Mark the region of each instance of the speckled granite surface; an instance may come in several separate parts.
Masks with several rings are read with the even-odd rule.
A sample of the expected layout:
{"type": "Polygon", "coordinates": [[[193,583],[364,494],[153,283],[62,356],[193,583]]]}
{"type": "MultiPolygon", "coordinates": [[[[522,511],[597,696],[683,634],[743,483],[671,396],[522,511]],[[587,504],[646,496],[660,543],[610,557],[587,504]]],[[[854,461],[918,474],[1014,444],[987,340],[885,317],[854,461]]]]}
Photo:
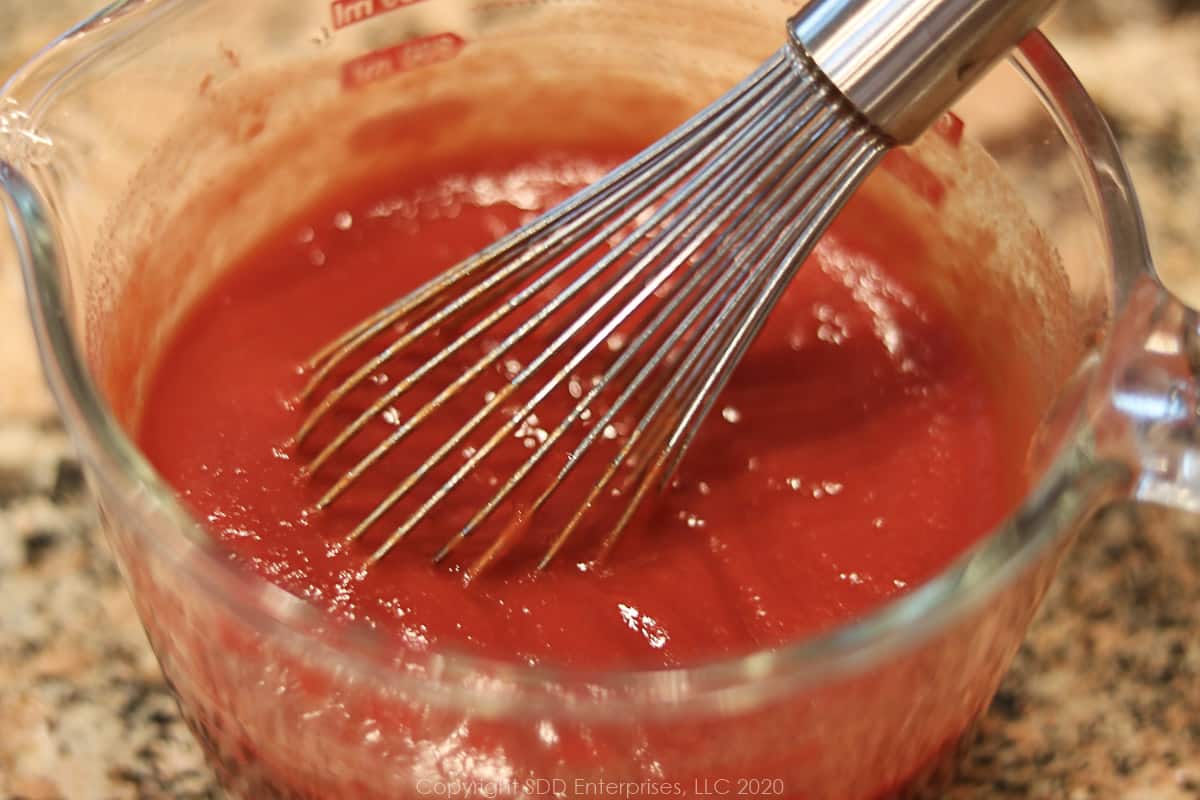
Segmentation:
{"type": "MultiPolygon", "coordinates": [[[[79,472],[37,372],[9,244],[0,235],[0,799],[217,798],[218,791],[167,693],[81,488],[79,472]]],[[[1090,528],[1076,546],[967,757],[951,799],[1034,798],[1165,800],[1200,797],[1200,520],[1151,508],[1114,508],[1090,528]]],[[[1157,260],[1167,282],[1196,304],[1200,299],[1200,2],[1189,0],[1073,0],[1052,25],[1055,39],[1119,130],[1147,213],[1157,260]]],[[[93,4],[79,0],[0,0],[0,73],[6,73],[53,33],[93,4]]]]}

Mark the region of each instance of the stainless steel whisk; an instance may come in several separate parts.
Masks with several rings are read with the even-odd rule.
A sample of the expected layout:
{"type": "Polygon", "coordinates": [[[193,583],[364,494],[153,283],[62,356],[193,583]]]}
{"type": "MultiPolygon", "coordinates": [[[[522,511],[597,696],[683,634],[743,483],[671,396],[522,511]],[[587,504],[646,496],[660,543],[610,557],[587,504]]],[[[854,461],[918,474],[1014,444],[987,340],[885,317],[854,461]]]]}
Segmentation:
{"type": "Polygon", "coordinates": [[[589,411],[603,391],[616,397],[567,454],[560,469],[515,522],[510,523],[471,569],[475,574],[498,556],[593,448],[611,423],[641,401],[642,411],[605,471],[546,550],[538,568],[548,566],[623,468],[632,470],[631,495],[602,547],[611,548],[651,489],[665,486],[735,368],[790,281],[832,219],[890,146],[912,141],[1048,12],[1054,0],[813,0],[788,22],[788,42],[759,69],[687,123],[595,184],[369,318],[318,352],[307,365],[312,374],[301,399],[314,405],[293,440],[298,445],[377,370],[411,345],[452,324],[466,327],[446,346],[381,394],[309,462],[304,471],[312,476],[395,400],[506,321],[513,329],[339,478],[315,506],[324,510],[438,409],[536,333],[549,342],[470,418],[347,534],[356,540],[377,523],[527,385],[538,387],[491,435],[388,536],[368,562],[381,560],[420,523],[624,325],[634,321],[634,332],[603,373],[471,519],[435,555],[442,561],[500,507],[589,411]],[[340,382],[334,377],[338,368],[390,329],[400,332],[340,382]]]}

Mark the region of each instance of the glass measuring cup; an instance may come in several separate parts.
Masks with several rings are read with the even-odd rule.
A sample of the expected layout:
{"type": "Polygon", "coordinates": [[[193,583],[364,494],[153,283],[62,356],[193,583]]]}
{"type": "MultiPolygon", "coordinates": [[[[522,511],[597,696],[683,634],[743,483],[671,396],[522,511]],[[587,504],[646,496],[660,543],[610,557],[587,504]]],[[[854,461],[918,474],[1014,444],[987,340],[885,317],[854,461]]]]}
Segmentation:
{"type": "MultiPolygon", "coordinates": [[[[1062,255],[1072,300],[1094,334],[1046,424],[1034,459],[1040,481],[1011,521],[939,578],[865,619],[779,651],[690,670],[656,673],[563,674],[440,654],[401,653],[361,631],[336,629],[295,598],[231,569],[132,447],[120,427],[137,409],[112,407],[103,388],[130,379],[171,319],[143,320],[142,348],[115,353],[107,344],[112,307],[138,276],[145,291],[191,292],[282,210],[257,195],[206,194],[205,186],[261,148],[289,146],[294,204],[321,191],[319,175],[370,170],[375,149],[421,145],[352,135],[394,103],[437,101],[432,77],[479,52],[538,43],[548,79],[603,75],[594,66],[667,86],[687,101],[713,94],[779,44],[787,3],[687,3],[582,2],[549,4],[478,2],[220,2],[216,0],[163,0],[117,4],[46,51],[6,86],[0,123],[0,167],[49,375],[98,496],[108,531],[166,674],[231,792],[243,796],[412,797],[442,794],[581,795],[576,780],[669,790],[795,797],[868,797],[895,790],[935,760],[985,707],[1071,534],[1088,511],[1121,494],[1193,507],[1194,316],[1154,283],[1131,190],[1107,129],[1057,56],[1036,36],[960,109],[1062,255]],[[221,241],[182,271],[133,263],[164,220],[183,217],[204,228],[220,217],[221,241]],[[1043,101],[1018,131],[986,136],[982,108],[1013,81],[1043,101]]],[[[485,93],[513,79],[501,70],[475,76],[471,90],[485,93]]],[[[181,241],[199,233],[173,227],[181,241]]]]}

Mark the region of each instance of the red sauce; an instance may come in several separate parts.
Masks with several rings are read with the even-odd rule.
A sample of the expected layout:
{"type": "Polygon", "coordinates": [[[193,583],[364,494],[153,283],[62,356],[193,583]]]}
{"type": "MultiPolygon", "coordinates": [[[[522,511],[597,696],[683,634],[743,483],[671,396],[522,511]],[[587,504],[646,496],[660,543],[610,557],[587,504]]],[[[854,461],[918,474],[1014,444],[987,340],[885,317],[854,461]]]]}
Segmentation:
{"type": "MultiPolygon", "coordinates": [[[[429,558],[528,446],[515,438],[507,462],[480,472],[384,561],[364,573],[360,565],[411,505],[403,507],[348,549],[334,546],[366,510],[505,380],[500,370],[406,443],[330,511],[306,515],[337,469],[308,481],[297,479],[303,454],[284,449],[303,416],[290,402],[304,382],[296,367],[320,346],[379,306],[490,242],[627,154],[617,146],[608,152],[496,152],[386,175],[328,198],[260,243],[195,303],[164,353],[149,388],[138,440],[155,466],[240,563],[335,614],[392,633],[403,647],[460,649],[506,659],[594,668],[653,668],[694,663],[776,646],[858,616],[930,578],[1001,519],[1023,490],[1019,448],[1001,430],[997,399],[947,312],[912,279],[927,261],[923,243],[865,195],[848,206],[784,297],[695,442],[673,487],[640,516],[607,561],[589,565],[597,540],[585,530],[545,574],[531,575],[529,553],[516,552],[464,589],[461,564],[495,537],[504,520],[481,532],[455,564],[434,566],[429,558]]],[[[436,343],[390,365],[349,404],[360,408],[437,347],[436,343]]],[[[553,395],[524,439],[554,426],[573,402],[562,392],[553,395]]],[[[376,439],[433,394],[422,389],[364,435],[376,439]]],[[[557,514],[553,510],[535,520],[531,543],[543,545],[557,514]]],[[[595,458],[580,467],[585,484],[604,468],[595,458]]],[[[443,384],[462,371],[462,359],[435,377],[443,384]]]]}

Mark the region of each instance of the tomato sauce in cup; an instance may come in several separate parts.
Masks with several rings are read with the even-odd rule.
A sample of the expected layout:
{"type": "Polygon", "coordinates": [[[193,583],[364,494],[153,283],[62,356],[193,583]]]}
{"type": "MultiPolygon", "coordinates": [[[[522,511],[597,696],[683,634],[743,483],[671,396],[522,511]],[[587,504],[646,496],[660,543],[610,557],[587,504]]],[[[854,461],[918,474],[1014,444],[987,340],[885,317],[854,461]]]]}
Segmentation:
{"type": "MultiPolygon", "coordinates": [[[[533,553],[512,553],[465,589],[461,574],[465,556],[449,566],[431,564],[431,556],[575,403],[578,387],[554,394],[515,434],[495,467],[488,462],[383,561],[364,571],[361,565],[403,514],[392,514],[350,547],[335,547],[366,511],[457,429],[524,360],[519,352],[412,436],[329,511],[308,511],[345,464],[333,464],[308,481],[297,474],[312,446],[295,453],[285,445],[304,414],[292,401],[303,382],[296,365],[385,300],[401,296],[601,173],[620,151],[546,153],[532,146],[526,152],[480,153],[459,163],[423,165],[332,196],[258,245],[191,309],[152,380],[139,441],[153,463],[240,563],[332,613],[392,633],[401,647],[456,650],[532,664],[638,669],[683,666],[775,647],[862,614],[933,575],[998,522],[1025,489],[1018,453],[1005,438],[993,393],[944,308],[910,279],[924,262],[923,246],[865,198],[850,205],[799,274],[719,401],[672,484],[601,564],[589,559],[598,544],[585,528],[545,573],[535,574],[533,553]]],[[[374,444],[466,368],[467,357],[450,361],[415,391],[382,412],[361,447],[374,444]]],[[[431,334],[429,342],[385,365],[345,405],[358,411],[448,340],[431,334]]],[[[552,508],[537,516],[526,538],[543,547],[561,515],[552,508]]],[[[586,484],[598,479],[608,462],[596,456],[577,468],[586,484]]],[[[600,501],[619,509],[629,500],[616,489],[600,501]]],[[[589,386],[593,374],[584,365],[572,382],[589,386]]],[[[615,423],[603,436],[618,440],[629,426],[615,423]]],[[[494,526],[475,533],[480,546],[498,533],[494,526]]],[[[347,423],[344,412],[327,423],[331,430],[347,423]]]]}
{"type": "MultiPolygon", "coordinates": [[[[368,626],[404,653],[454,653],[563,670],[657,670],[693,666],[781,647],[863,616],[936,575],[1000,522],[1026,492],[1026,441],[1009,435],[1005,401],[950,309],[922,277],[932,246],[874,194],[860,193],[847,206],[799,273],[728,385],[673,480],[635,519],[614,550],[597,560],[599,533],[585,525],[544,573],[533,566],[582,497],[564,490],[524,529],[521,540],[480,575],[466,582],[467,570],[520,508],[505,508],[441,565],[431,558],[560,420],[623,344],[618,338],[588,362],[386,558],[366,569],[366,560],[385,538],[479,443],[471,440],[417,491],[352,544],[344,536],[547,342],[537,334],[401,443],[328,509],[311,510],[335,479],[496,343],[488,337],[447,362],[367,426],[340,455],[309,477],[302,467],[346,423],[460,332],[439,331],[381,367],[298,448],[289,442],[311,407],[296,399],[309,377],[299,366],[314,352],[365,316],[522,224],[636,152],[636,146],[617,140],[608,145],[480,147],[453,159],[410,164],[330,192],[300,215],[283,221],[227,269],[182,315],[145,385],[135,441],[236,565],[327,611],[330,619],[368,626]]],[[[917,162],[897,153],[884,166],[931,207],[944,202],[944,186],[917,162]]],[[[617,485],[598,502],[598,524],[623,508],[629,496],[617,485]]],[[[596,481],[608,461],[592,456],[576,470],[583,485],[596,481]]],[[[615,446],[629,434],[632,419],[619,418],[600,437],[615,446]]],[[[289,786],[283,763],[265,767],[271,786],[289,786]]],[[[299,784],[306,796],[335,796],[350,789],[299,784]]]]}

